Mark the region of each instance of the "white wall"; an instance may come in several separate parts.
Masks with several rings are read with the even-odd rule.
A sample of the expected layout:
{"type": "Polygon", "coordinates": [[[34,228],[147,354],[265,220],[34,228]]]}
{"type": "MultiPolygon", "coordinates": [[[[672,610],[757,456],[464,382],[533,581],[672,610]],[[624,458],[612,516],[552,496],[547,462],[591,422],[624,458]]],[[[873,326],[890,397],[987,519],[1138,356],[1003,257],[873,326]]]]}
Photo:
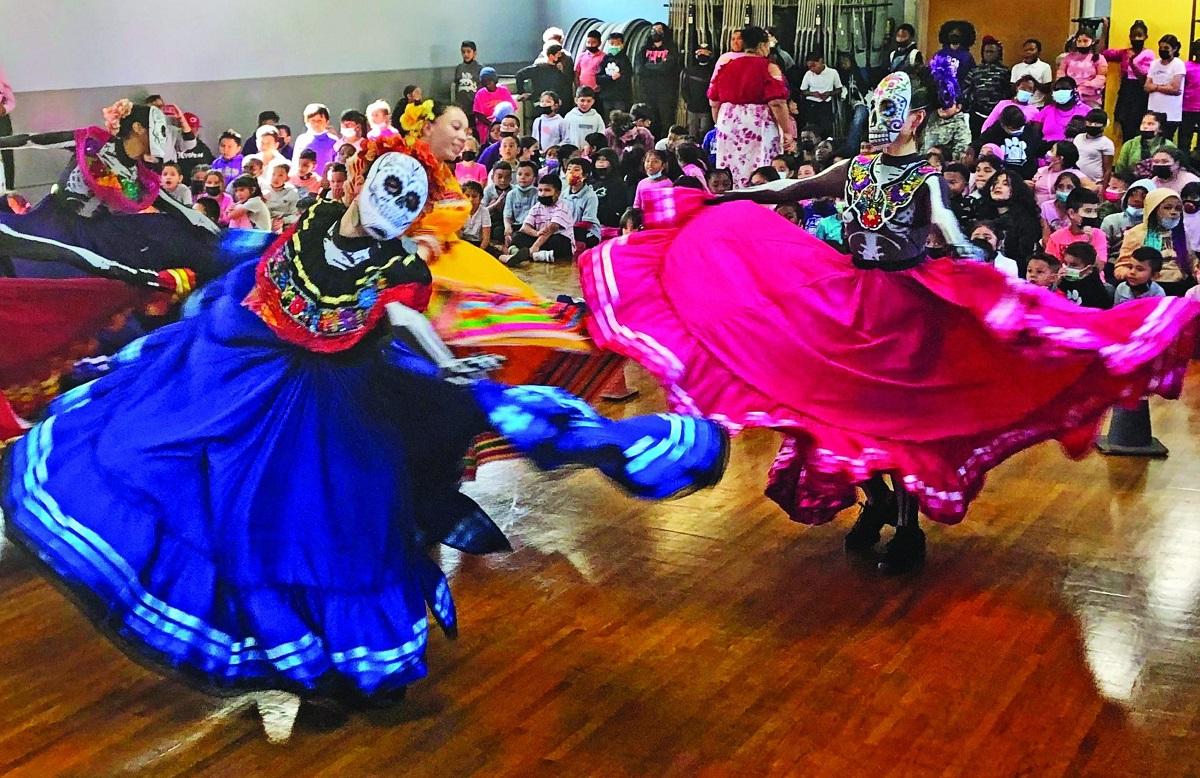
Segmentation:
{"type": "Polygon", "coordinates": [[[612,21],[616,22],[640,18],[650,21],[667,21],[668,11],[665,0],[546,0],[544,10],[546,26],[552,24],[567,30],[573,22],[581,18],[598,18],[607,22],[612,21]]]}
{"type": "Polygon", "coordinates": [[[0,19],[5,29],[2,57],[11,84],[17,92],[84,88],[149,83],[205,82],[268,77],[421,69],[452,66],[459,61],[458,44],[464,37],[478,41],[481,61],[508,62],[528,60],[541,38],[541,2],[477,2],[467,0],[287,0],[283,2],[227,0],[0,0],[0,19]]]}

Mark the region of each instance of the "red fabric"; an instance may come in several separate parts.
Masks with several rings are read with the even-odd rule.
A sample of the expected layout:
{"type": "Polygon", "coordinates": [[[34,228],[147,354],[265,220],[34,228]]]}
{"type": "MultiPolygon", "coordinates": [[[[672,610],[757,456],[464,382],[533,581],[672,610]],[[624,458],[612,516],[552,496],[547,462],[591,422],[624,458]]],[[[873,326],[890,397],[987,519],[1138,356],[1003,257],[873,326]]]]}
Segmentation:
{"type": "Polygon", "coordinates": [[[66,356],[80,341],[88,341],[109,324],[113,317],[130,311],[151,298],[155,293],[113,280],[96,278],[54,279],[22,279],[0,278],[0,388],[41,380],[47,375],[47,364],[66,356]]]}
{"type": "Polygon", "coordinates": [[[785,80],[772,77],[769,72],[770,61],[766,57],[754,56],[744,56],[730,61],[722,67],[708,90],[709,99],[722,103],[745,104],[766,104],[774,100],[786,100],[788,96],[788,88],[785,80]]]}

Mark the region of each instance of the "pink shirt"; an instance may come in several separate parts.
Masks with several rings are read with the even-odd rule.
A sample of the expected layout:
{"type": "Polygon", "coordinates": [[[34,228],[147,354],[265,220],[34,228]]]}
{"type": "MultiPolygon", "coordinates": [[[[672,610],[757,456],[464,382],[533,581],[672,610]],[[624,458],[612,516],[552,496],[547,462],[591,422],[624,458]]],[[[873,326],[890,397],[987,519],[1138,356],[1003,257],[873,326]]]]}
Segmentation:
{"type": "Polygon", "coordinates": [[[1067,227],[1051,233],[1045,244],[1045,252],[1062,261],[1064,248],[1071,244],[1081,242],[1090,242],[1096,251],[1098,267],[1102,268],[1107,260],[1107,240],[1102,229],[1098,228],[1084,228],[1084,234],[1076,235],[1067,227]]]}
{"type": "Polygon", "coordinates": [[[1108,61],[1120,64],[1121,78],[1131,80],[1145,77],[1155,58],[1155,51],[1149,48],[1145,48],[1139,53],[1135,55],[1131,49],[1109,49],[1104,51],[1102,55],[1108,61]]]}
{"type": "Polygon", "coordinates": [[[1082,100],[1090,105],[1100,107],[1103,101],[1103,94],[1107,76],[1107,61],[1102,57],[1075,52],[1066,55],[1060,64],[1057,73],[1058,77],[1069,76],[1075,80],[1082,100]]]}
{"type": "Polygon", "coordinates": [[[486,166],[477,162],[458,162],[455,167],[455,175],[460,185],[470,181],[475,181],[482,185],[486,185],[487,181],[488,170],[486,166]]]}
{"type": "Polygon", "coordinates": [[[387,124],[374,127],[368,132],[367,137],[369,139],[374,139],[399,135],[399,131],[392,126],[387,124]]]}
{"type": "Polygon", "coordinates": [[[1053,171],[1048,166],[1039,168],[1033,179],[1033,184],[1035,199],[1039,205],[1049,202],[1053,202],[1055,198],[1054,191],[1055,183],[1060,175],[1065,172],[1074,173],[1085,187],[1094,188],[1095,184],[1083,172],[1077,168],[1053,171]]]}
{"type": "Polygon", "coordinates": [[[636,187],[635,195],[633,203],[633,207],[638,208],[644,208],[644,196],[647,191],[655,189],[673,188],[673,182],[664,175],[660,178],[654,181],[648,177],[641,180],[636,187]]]}
{"type": "MultiPolygon", "coordinates": [[[[598,88],[596,77],[605,55],[602,50],[594,53],[585,50],[577,57],[575,65],[575,71],[579,84],[594,89],[598,88]]],[[[562,100],[569,101],[571,96],[559,95],[562,100]]]]}
{"type": "Polygon", "coordinates": [[[981,133],[985,131],[999,120],[1001,114],[1005,108],[1011,105],[1017,106],[1022,112],[1027,122],[1034,121],[1039,112],[1039,107],[1031,103],[1027,104],[1022,104],[1014,100],[1010,99],[1001,101],[997,104],[989,114],[981,128],[981,133]]]}
{"type": "Polygon", "coordinates": [[[2,67],[0,67],[0,103],[9,114],[15,109],[15,98],[13,90],[2,67]]]}
{"type": "Polygon", "coordinates": [[[1186,112],[1200,112],[1200,63],[1188,61],[1185,64],[1186,70],[1185,74],[1182,110],[1186,112]]]}
{"type": "Polygon", "coordinates": [[[1076,116],[1085,116],[1091,110],[1090,106],[1081,100],[1072,108],[1064,109],[1056,105],[1048,104],[1038,112],[1035,120],[1042,124],[1043,138],[1046,142],[1054,142],[1066,139],[1066,128],[1072,118],[1076,116]]]}

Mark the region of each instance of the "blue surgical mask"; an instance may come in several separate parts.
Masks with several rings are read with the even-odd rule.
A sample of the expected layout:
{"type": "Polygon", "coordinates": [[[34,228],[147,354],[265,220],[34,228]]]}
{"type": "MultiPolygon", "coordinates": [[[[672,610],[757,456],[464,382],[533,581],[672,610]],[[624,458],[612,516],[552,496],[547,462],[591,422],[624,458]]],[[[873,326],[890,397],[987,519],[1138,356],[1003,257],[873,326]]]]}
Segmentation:
{"type": "Polygon", "coordinates": [[[664,174],[661,172],[656,173],[648,174],[648,178],[651,180],[658,180],[662,178],[664,174]]]}
{"type": "Polygon", "coordinates": [[[1124,209],[1127,217],[1138,222],[1142,221],[1144,214],[1144,210],[1141,208],[1135,208],[1131,206],[1124,209]]]}
{"type": "Polygon", "coordinates": [[[1031,102],[1034,93],[1023,90],[1017,90],[1015,97],[1016,102],[1023,104],[1027,104],[1031,102]]]}
{"type": "Polygon", "coordinates": [[[1056,200],[1061,203],[1065,203],[1070,195],[1070,191],[1056,191],[1055,196],[1056,200]]]}
{"type": "Polygon", "coordinates": [[[1073,94],[1073,90],[1065,89],[1057,89],[1052,92],[1052,98],[1055,103],[1061,105],[1067,104],[1072,98],[1073,94]]]}
{"type": "Polygon", "coordinates": [[[1172,230],[1180,224],[1180,217],[1168,217],[1160,219],[1161,228],[1168,230],[1172,230]]]}

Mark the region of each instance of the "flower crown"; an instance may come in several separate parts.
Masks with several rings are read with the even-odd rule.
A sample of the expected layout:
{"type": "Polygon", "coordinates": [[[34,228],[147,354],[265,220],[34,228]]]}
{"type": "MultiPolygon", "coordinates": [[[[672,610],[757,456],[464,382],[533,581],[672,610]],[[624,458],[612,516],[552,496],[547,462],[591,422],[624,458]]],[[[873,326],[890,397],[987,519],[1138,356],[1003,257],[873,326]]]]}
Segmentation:
{"type": "Polygon", "coordinates": [[[400,119],[400,124],[410,144],[418,138],[425,125],[435,119],[433,110],[434,102],[431,98],[419,103],[411,104],[405,109],[400,119]]]}
{"type": "Polygon", "coordinates": [[[133,107],[132,101],[126,98],[122,98],[112,105],[102,109],[102,113],[106,127],[112,134],[116,134],[119,129],[121,120],[128,116],[131,112],[133,107]]]}

